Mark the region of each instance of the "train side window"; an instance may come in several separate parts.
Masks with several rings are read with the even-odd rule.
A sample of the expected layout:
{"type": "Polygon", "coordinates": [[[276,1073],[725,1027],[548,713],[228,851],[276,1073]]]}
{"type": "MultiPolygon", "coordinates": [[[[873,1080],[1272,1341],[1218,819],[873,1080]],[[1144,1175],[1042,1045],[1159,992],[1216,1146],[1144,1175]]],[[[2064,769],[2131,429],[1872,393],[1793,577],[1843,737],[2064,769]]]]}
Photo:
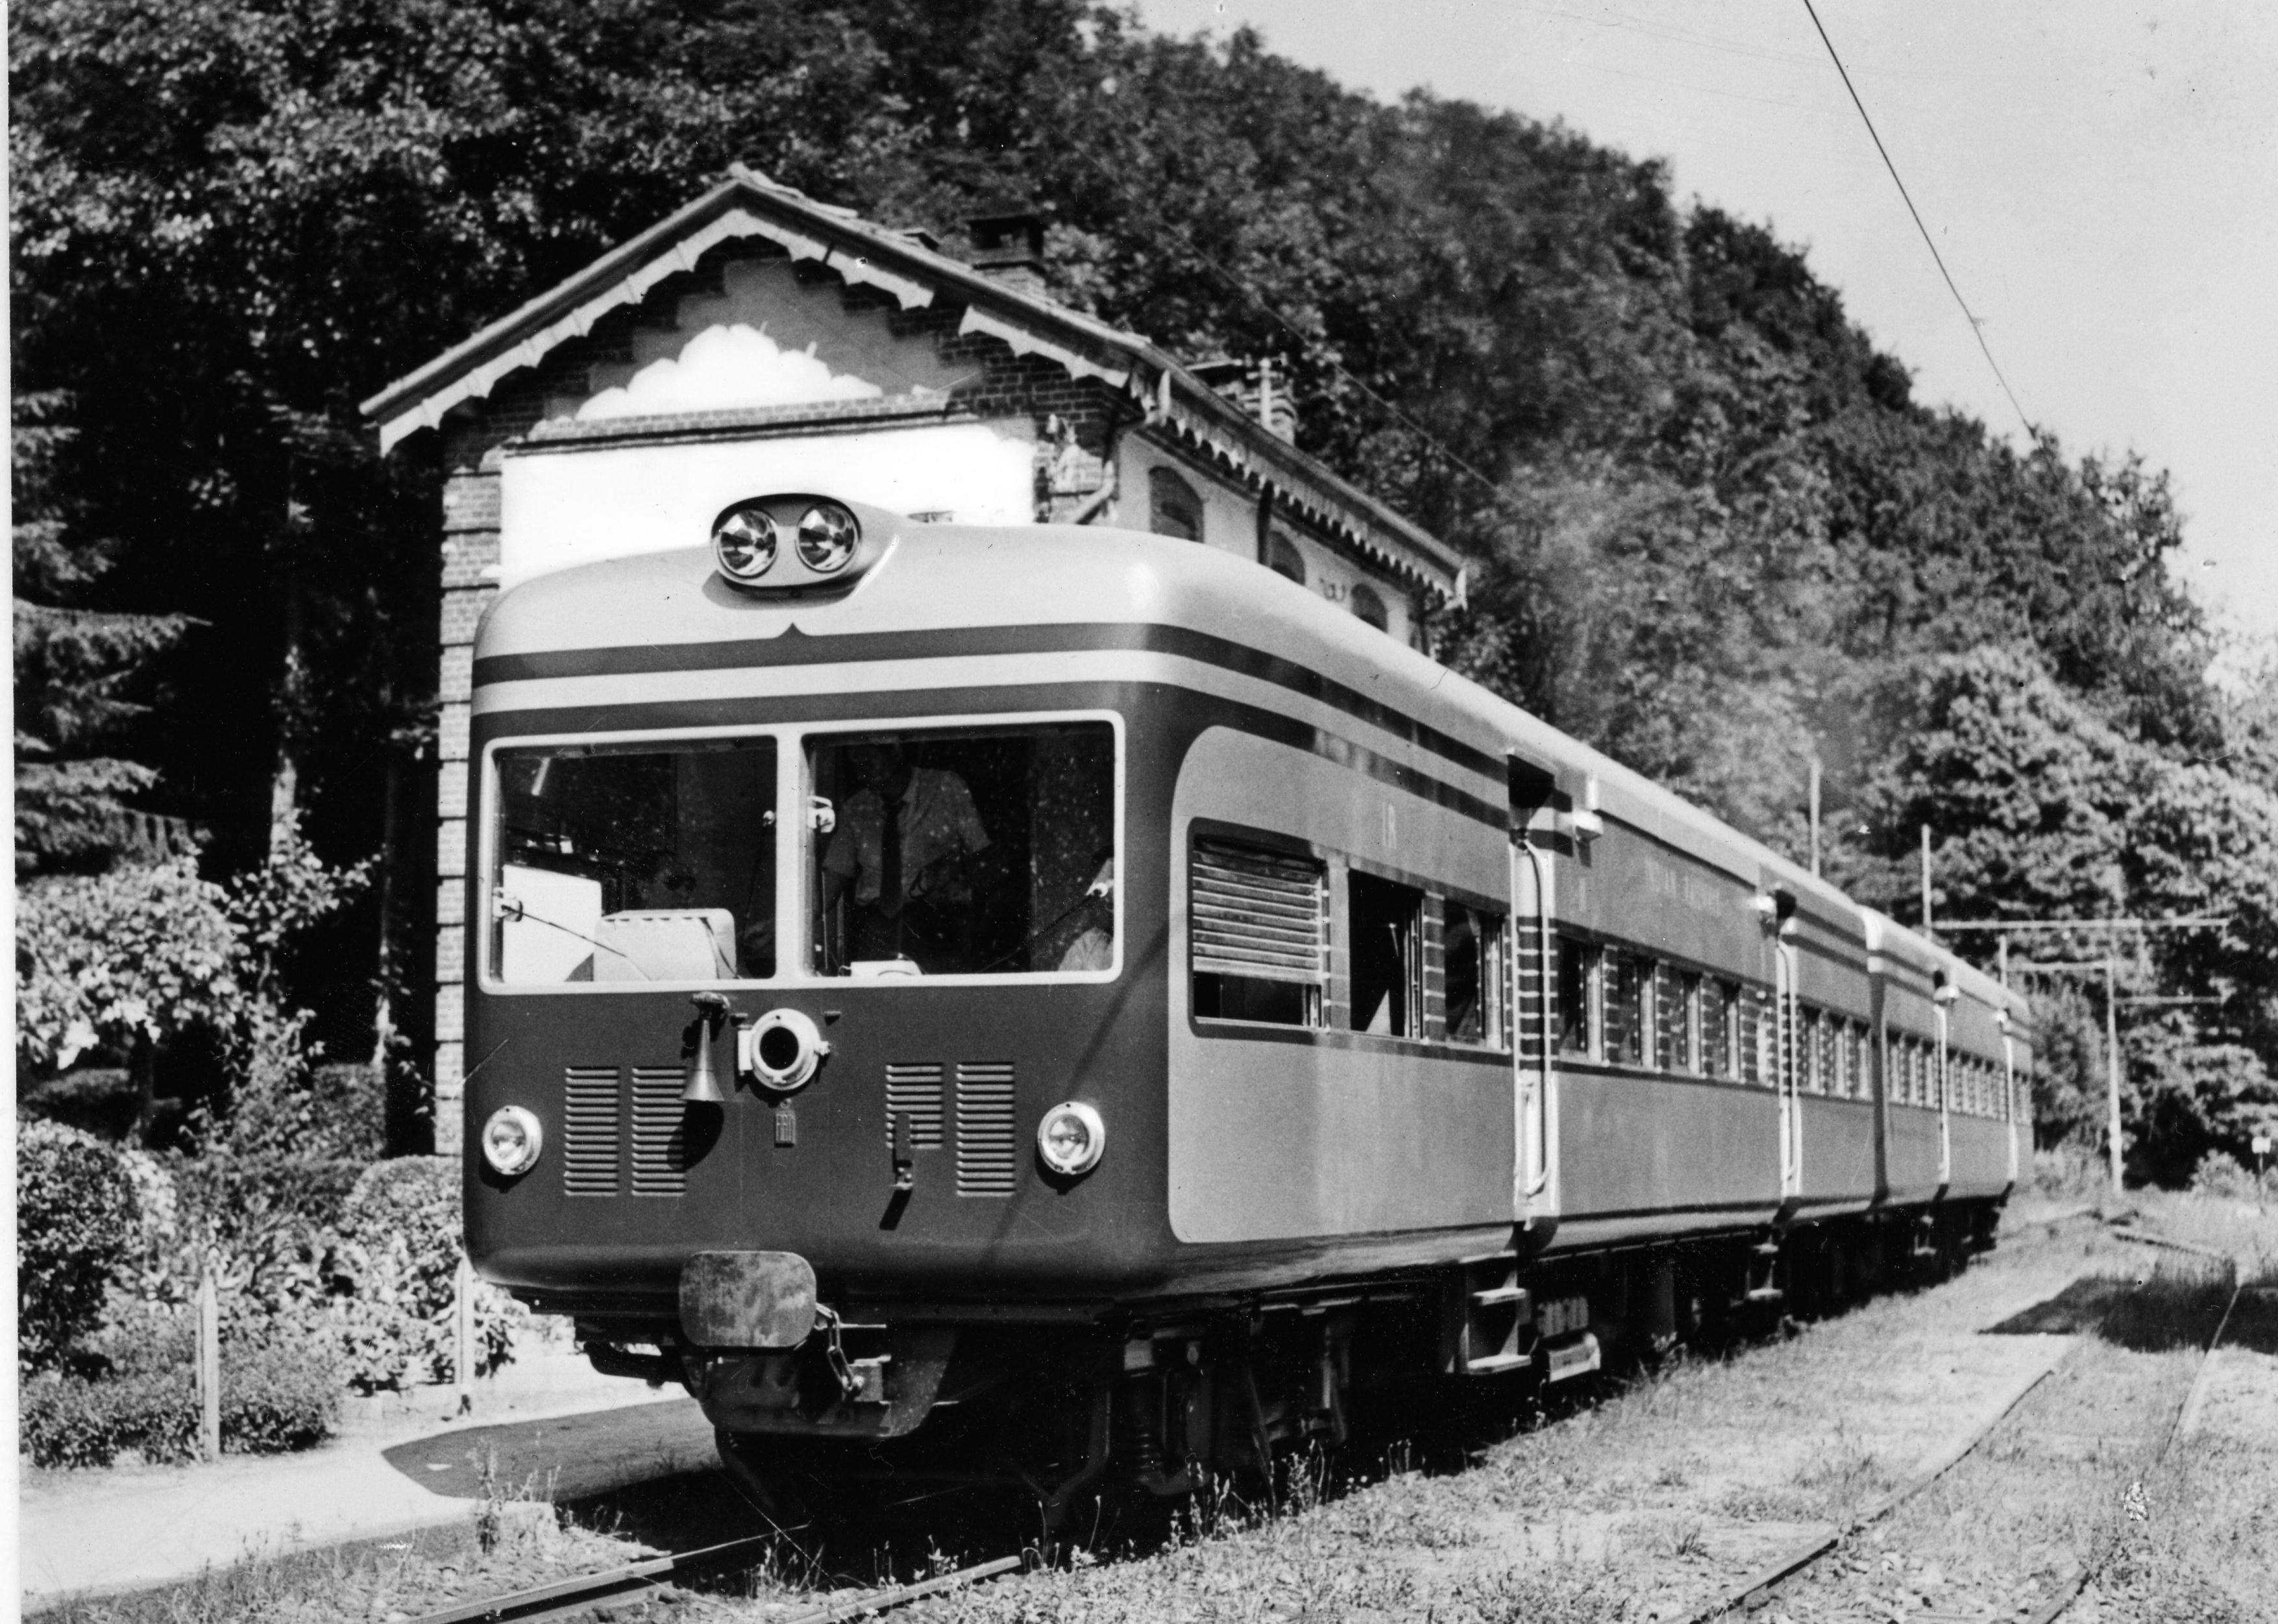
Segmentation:
{"type": "Polygon", "coordinates": [[[1847,1027],[1846,1047],[1846,1077],[1847,1096],[1855,1099],[1866,1098],[1869,1092],[1865,1077],[1866,1030],[1862,1024],[1854,1021],[1847,1027]]]}
{"type": "Polygon", "coordinates": [[[1604,984],[1604,1053],[1607,1060],[1634,1065],[1643,1065],[1650,1050],[1650,991],[1652,961],[1632,953],[1609,950],[1605,955],[1604,984]]]}
{"type": "Polygon", "coordinates": [[[1506,1027],[1502,1008],[1504,918],[1449,899],[1442,902],[1445,1030],[1448,1040],[1457,1044],[1502,1046],[1506,1027]]]}
{"type": "Polygon", "coordinates": [[[1831,1096],[1840,1096],[1843,1092],[1839,1066],[1839,1048],[1843,1023],[1838,1016],[1830,1013],[1823,1016],[1820,1026],[1816,1074],[1819,1092],[1831,1096]]]}
{"type": "Polygon", "coordinates": [[[1669,1001],[1670,1061],[1674,1069],[1696,1073],[1704,1069],[1701,1056],[1702,978],[1696,974],[1685,974],[1673,977],[1673,995],[1669,1001]]]}
{"type": "Polygon", "coordinates": [[[1562,938],[1557,940],[1557,1004],[1558,1045],[1560,1052],[1589,1057],[1594,1053],[1592,992],[1599,969],[1597,950],[1570,938],[1562,938]]]}
{"type": "Polygon", "coordinates": [[[1194,1013],[1197,1018],[1250,1021],[1313,1028],[1323,1024],[1327,954],[1326,865],[1317,859],[1227,841],[1197,839],[1191,852],[1189,931],[1194,1013]]]}
{"type": "Polygon", "coordinates": [[[1349,876],[1351,995],[1350,1021],[1353,1030],[1371,1034],[1413,1038],[1423,1036],[1421,926],[1424,892],[1415,888],[1354,869],[1349,876]]]}
{"type": "Polygon", "coordinates": [[[1736,1073],[1734,1005],[1737,1001],[1737,988],[1731,983],[1716,981],[1703,984],[1701,996],[1701,1053],[1703,1073],[1716,1077],[1731,1077],[1736,1073]]]}

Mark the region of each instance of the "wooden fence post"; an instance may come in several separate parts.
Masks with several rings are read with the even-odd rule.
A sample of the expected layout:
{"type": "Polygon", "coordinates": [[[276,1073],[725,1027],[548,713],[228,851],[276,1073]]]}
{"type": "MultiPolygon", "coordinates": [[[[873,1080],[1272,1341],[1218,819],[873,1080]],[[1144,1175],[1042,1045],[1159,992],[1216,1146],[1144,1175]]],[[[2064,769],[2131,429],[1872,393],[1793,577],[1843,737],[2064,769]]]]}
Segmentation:
{"type": "Polygon", "coordinates": [[[476,1278],[470,1261],[462,1255],[455,1279],[454,1319],[455,1336],[455,1374],[459,1397],[459,1411],[463,1413],[470,1410],[475,1353],[474,1293],[476,1278]]]}
{"type": "Polygon", "coordinates": [[[200,1439],[202,1456],[208,1460],[217,1459],[220,1452],[220,1368],[218,1291],[213,1260],[209,1257],[197,1288],[195,1302],[197,1319],[197,1383],[201,1403],[200,1439]]]}

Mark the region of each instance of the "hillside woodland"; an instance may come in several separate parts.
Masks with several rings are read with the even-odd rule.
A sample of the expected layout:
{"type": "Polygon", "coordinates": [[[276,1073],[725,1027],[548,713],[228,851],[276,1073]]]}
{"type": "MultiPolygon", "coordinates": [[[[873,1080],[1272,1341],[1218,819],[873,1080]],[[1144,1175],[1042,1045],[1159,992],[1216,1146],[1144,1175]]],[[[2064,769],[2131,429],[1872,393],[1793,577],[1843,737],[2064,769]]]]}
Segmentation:
{"type": "MultiPolygon", "coordinates": [[[[298,862],[295,828],[336,883],[264,961],[295,1042],[416,1058],[432,884],[421,830],[432,794],[436,472],[416,450],[383,462],[353,402],[695,195],[734,162],[958,248],[971,205],[1011,192],[1046,209],[1055,295],[1187,355],[1277,356],[1297,379],[1303,446],[1475,555],[1471,604],[1433,628],[1448,663],[1800,856],[1810,762],[1824,765],[1828,872],[1904,921],[1917,919],[1915,848],[1928,824],[1942,916],[2224,914],[2224,928],[2125,944],[2124,993],[2208,1002],[2129,1004],[2121,1015],[2137,1176],[2174,1181],[2278,1121],[2278,665],[2221,646],[2168,568],[2184,523],[2165,476],[2132,456],[2010,441],[1914,397],[1903,361],[1878,349],[1774,228],[1674,196],[1667,170],[1557,125],[1420,94],[1387,106],[1236,36],[1215,45],[1151,35],[1120,12],[1059,0],[25,0],[11,15],[18,860],[26,919],[57,923],[18,951],[62,954],[171,861],[169,896],[298,862]]],[[[35,1069],[142,1053],[155,1094],[198,1096],[232,1048],[141,995],[79,1009],[65,992],[24,1028],[35,1069]]],[[[2045,1144],[2098,1133],[2101,1007],[2078,984],[2051,981],[2037,1127],[2045,1144]]],[[[2048,959],[2101,953],[2086,934],[2036,944],[2048,959]]]]}

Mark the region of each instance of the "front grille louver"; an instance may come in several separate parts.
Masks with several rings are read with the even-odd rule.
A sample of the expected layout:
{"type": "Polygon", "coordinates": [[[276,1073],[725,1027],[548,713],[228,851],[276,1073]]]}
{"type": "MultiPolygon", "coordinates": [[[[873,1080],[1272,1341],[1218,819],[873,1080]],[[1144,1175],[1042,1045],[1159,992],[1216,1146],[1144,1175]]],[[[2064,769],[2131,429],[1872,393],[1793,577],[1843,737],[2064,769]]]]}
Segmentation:
{"type": "Polygon", "coordinates": [[[907,1118],[912,1148],[939,1148],[944,1142],[943,1082],[944,1068],[939,1064],[890,1063],[886,1068],[887,1134],[891,1145],[895,1118],[907,1118]]]}
{"type": "Polygon", "coordinates": [[[570,1197],[615,1197],[620,1186],[619,1069],[613,1067],[569,1067],[565,1072],[563,1104],[563,1189],[570,1197]]]}
{"type": "Polygon", "coordinates": [[[631,1074],[631,1193],[636,1197],[678,1197],[685,1193],[686,1151],[684,1130],[685,1108],[682,1098],[686,1078],[681,1067],[635,1067],[631,1074]]]}
{"type": "Polygon", "coordinates": [[[968,1062],[958,1064],[956,1080],[956,1187],[959,1197],[1007,1197],[1015,1192],[1018,1134],[1015,1114],[1013,1068],[1010,1062],[968,1062]]]}

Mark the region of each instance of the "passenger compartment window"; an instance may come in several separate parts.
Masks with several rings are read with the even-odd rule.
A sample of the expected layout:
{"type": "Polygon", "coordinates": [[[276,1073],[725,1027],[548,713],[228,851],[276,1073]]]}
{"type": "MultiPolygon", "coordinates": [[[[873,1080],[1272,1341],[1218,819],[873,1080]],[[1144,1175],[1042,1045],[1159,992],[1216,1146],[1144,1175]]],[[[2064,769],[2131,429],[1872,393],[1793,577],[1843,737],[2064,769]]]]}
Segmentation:
{"type": "Polygon", "coordinates": [[[581,983],[684,983],[763,979],[776,975],[776,744],[770,738],[600,746],[574,745],[503,748],[495,753],[493,856],[487,950],[490,972],[507,986],[526,987],[581,983]]]}
{"type": "Polygon", "coordinates": [[[1729,1079],[1736,1075],[1737,1013],[1739,989],[1734,984],[1719,980],[1704,984],[1701,990],[1701,1069],[1709,1076],[1729,1079]]]}
{"type": "Polygon", "coordinates": [[[1442,934],[1446,1037],[1452,1043],[1498,1046],[1508,1044],[1508,1028],[1504,1008],[1505,921],[1502,917],[1449,899],[1444,900],[1442,934]]]}
{"type": "Polygon", "coordinates": [[[1353,869],[1349,874],[1348,894],[1351,943],[1351,1027],[1356,1030],[1376,1035],[1422,1037],[1421,922],[1424,894],[1420,890],[1353,869]]]}
{"type": "Polygon", "coordinates": [[[1197,839],[1191,854],[1189,920],[1193,1009],[1196,1018],[1252,1021],[1311,1028],[1322,1025],[1326,977],[1326,866],[1316,859],[1233,842],[1197,839]]]}
{"type": "Polygon", "coordinates": [[[1643,1065],[1651,1051],[1651,1004],[1652,961],[1632,954],[1610,951],[1606,955],[1605,1034],[1606,1059],[1632,1065],[1643,1065]]]}
{"type": "Polygon", "coordinates": [[[1106,722],[814,736],[806,740],[813,807],[809,836],[812,952],[818,974],[868,977],[1002,975],[1109,970],[1115,962],[1118,902],[1113,733],[1106,722]]]}
{"type": "Polygon", "coordinates": [[[1560,1052],[1586,1056],[1594,1055],[1593,993],[1598,975],[1599,957],[1597,950],[1569,938],[1557,938],[1557,1010],[1558,1046],[1560,1052]]]}

